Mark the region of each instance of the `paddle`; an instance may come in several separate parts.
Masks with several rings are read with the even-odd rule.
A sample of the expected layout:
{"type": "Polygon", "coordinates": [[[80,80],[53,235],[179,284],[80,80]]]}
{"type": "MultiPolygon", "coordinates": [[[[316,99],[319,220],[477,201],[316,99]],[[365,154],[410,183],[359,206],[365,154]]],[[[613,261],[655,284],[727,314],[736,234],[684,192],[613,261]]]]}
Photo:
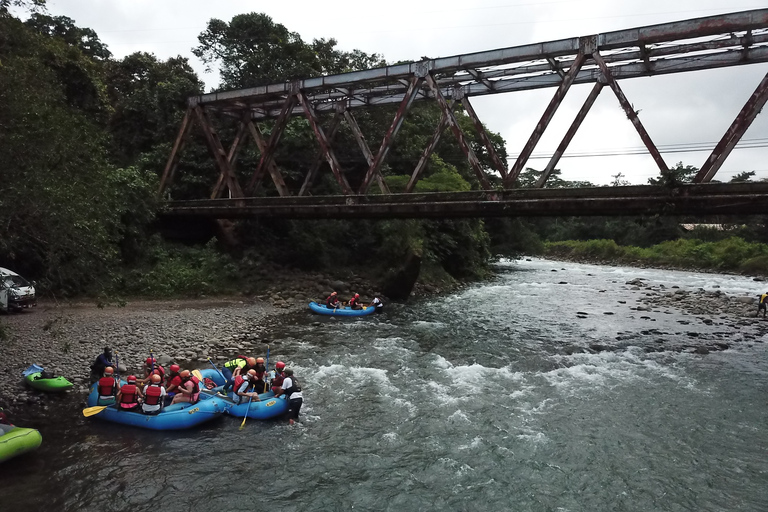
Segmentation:
{"type": "Polygon", "coordinates": [[[115,360],[116,374],[119,382],[120,377],[119,370],[119,365],[118,352],[116,349],[115,354],[115,360]]]}
{"type": "Polygon", "coordinates": [[[266,363],[265,372],[264,380],[265,378],[264,392],[268,391],[267,386],[268,382],[269,366],[269,344],[267,347],[266,363]]]}
{"type": "Polygon", "coordinates": [[[208,361],[222,378],[226,385],[227,380],[222,373],[213,362],[211,358],[209,357],[208,356],[208,361]]]}
{"type": "Polygon", "coordinates": [[[83,414],[85,417],[89,417],[95,415],[99,413],[108,407],[109,406],[92,406],[94,407],[89,407],[83,410],[83,414]]]}
{"type": "MultiPolygon", "coordinates": [[[[245,411],[243,420],[239,428],[239,431],[242,431],[244,427],[246,422],[249,409],[253,399],[253,397],[251,394],[248,404],[248,406],[245,411]]],[[[254,392],[255,390],[255,382],[254,384],[254,392]]]]}
{"type": "Polygon", "coordinates": [[[202,384],[203,380],[203,377],[200,371],[201,370],[195,369],[191,372],[193,376],[195,376],[202,384]]]}

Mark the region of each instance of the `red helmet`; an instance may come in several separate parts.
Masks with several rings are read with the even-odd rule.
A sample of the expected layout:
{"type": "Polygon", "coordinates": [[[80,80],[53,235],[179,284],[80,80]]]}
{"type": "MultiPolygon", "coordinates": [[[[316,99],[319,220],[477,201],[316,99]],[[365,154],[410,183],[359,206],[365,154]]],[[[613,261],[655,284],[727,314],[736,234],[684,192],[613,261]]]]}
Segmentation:
{"type": "Polygon", "coordinates": [[[359,298],[359,294],[357,292],[355,295],[355,298],[359,298]]]}
{"type": "Polygon", "coordinates": [[[154,383],[160,383],[161,381],[162,380],[160,375],[158,374],[153,374],[151,377],[151,382],[154,383]]]}
{"type": "Polygon", "coordinates": [[[135,375],[131,375],[127,377],[127,382],[130,383],[135,383],[137,379],[135,375]]]}
{"type": "Polygon", "coordinates": [[[172,364],[170,367],[170,371],[173,373],[178,373],[180,370],[180,366],[177,364],[172,364]]]}
{"type": "Polygon", "coordinates": [[[277,370],[283,370],[285,367],[285,363],[281,361],[278,361],[275,366],[277,370]]]}
{"type": "Polygon", "coordinates": [[[256,360],[257,365],[259,363],[263,364],[264,362],[264,358],[260,357],[259,356],[256,360]]]}
{"type": "Polygon", "coordinates": [[[111,375],[114,373],[114,369],[110,366],[106,366],[108,367],[105,367],[104,372],[105,375],[111,375]]]}
{"type": "Polygon", "coordinates": [[[156,360],[154,357],[148,357],[145,362],[148,365],[150,365],[157,361],[156,360]]]}

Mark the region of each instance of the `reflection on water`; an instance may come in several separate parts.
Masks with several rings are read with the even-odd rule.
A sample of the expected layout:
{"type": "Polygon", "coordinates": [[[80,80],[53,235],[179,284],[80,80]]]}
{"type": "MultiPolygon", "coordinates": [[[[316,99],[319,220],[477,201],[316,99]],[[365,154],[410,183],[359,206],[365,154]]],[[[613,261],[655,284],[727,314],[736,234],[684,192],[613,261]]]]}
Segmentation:
{"type": "MultiPolygon", "coordinates": [[[[732,350],[703,357],[686,353],[645,351],[646,344],[675,341],[680,314],[649,313],[659,333],[651,340],[639,334],[649,324],[630,309],[642,292],[629,290],[624,281],[637,277],[693,289],[705,284],[746,294],[755,292],[746,278],[602,267],[539,261],[502,263],[498,279],[446,297],[404,305],[392,304],[384,314],[369,318],[340,320],[299,314],[274,334],[271,357],[286,361],[303,380],[305,400],[301,423],[291,429],[282,422],[249,421],[242,432],[236,419],[226,417],[190,432],[154,433],[83,419],[76,404],[62,402],[50,411],[55,420],[39,420],[45,443],[37,452],[0,467],[0,504],[12,503],[11,510],[145,510],[152,506],[167,511],[221,507],[274,506],[281,510],[478,510],[768,510],[765,394],[768,377],[766,344],[735,344],[732,350]],[[596,344],[606,347],[602,352],[563,350],[596,344]],[[589,314],[577,320],[576,310],[589,314]]],[[[707,333],[711,326],[690,324],[686,329],[707,333]]]]}

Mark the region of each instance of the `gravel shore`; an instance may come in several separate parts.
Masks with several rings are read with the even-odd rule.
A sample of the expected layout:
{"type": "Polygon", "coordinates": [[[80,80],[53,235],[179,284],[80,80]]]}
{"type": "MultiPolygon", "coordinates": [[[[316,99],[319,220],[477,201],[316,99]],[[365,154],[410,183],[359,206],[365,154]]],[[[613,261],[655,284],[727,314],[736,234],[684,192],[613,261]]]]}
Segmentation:
{"type": "Polygon", "coordinates": [[[230,299],[166,301],[134,301],[122,307],[99,308],[92,304],[73,304],[60,306],[43,302],[36,308],[19,313],[6,315],[2,318],[6,336],[0,343],[0,406],[10,407],[14,404],[36,404],[45,400],[46,394],[27,388],[22,382],[22,371],[34,363],[65,377],[76,384],[70,393],[85,394],[89,383],[90,365],[106,345],[117,351],[122,372],[139,373],[151,349],[161,363],[166,365],[172,361],[198,368],[208,358],[227,357],[238,352],[257,353],[269,340],[266,336],[270,326],[279,321],[281,313],[295,311],[299,305],[276,307],[270,302],[230,299]]]}

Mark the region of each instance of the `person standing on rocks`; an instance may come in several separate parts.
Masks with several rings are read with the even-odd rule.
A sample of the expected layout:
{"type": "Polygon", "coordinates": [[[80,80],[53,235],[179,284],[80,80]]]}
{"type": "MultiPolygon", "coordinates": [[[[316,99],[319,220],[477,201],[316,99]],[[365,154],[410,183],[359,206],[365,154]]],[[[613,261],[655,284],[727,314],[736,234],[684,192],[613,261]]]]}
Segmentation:
{"type": "Polygon", "coordinates": [[[760,300],[759,300],[757,316],[759,316],[761,309],[763,313],[763,318],[766,318],[766,313],[768,309],[768,291],[760,296],[760,300]]]}
{"type": "Polygon", "coordinates": [[[103,352],[98,356],[90,367],[91,372],[90,379],[90,383],[92,384],[98,381],[103,376],[105,368],[109,366],[114,366],[112,362],[112,351],[110,347],[105,347],[103,352]]]}
{"type": "Polygon", "coordinates": [[[119,390],[119,382],[114,376],[114,370],[111,366],[107,366],[104,370],[103,376],[98,381],[97,390],[98,388],[98,396],[97,405],[113,405],[116,401],[116,396],[119,390]]]}
{"type": "Polygon", "coordinates": [[[289,420],[289,424],[293,425],[299,416],[299,412],[302,406],[303,402],[302,388],[298,380],[294,376],[293,370],[287,368],[284,370],[285,378],[282,384],[282,388],[275,392],[275,398],[284,395],[289,402],[289,407],[286,413],[289,420]]]}

